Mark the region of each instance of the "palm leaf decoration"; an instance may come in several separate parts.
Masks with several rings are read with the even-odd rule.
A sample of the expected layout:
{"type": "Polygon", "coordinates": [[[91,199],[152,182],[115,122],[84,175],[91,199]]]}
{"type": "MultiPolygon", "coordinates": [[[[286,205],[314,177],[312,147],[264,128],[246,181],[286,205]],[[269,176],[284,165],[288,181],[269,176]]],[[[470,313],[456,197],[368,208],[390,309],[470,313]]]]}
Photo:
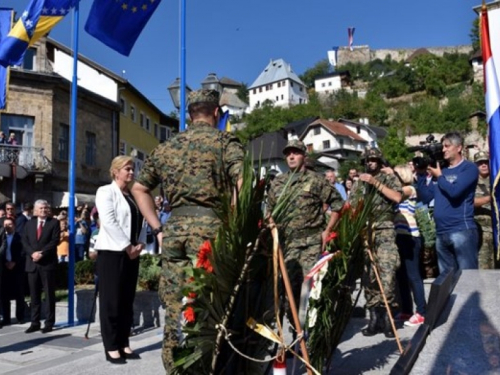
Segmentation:
{"type": "Polygon", "coordinates": [[[353,206],[347,203],[344,207],[336,227],[336,237],[331,240],[327,247],[328,252],[335,254],[328,264],[327,273],[321,281],[321,291],[318,299],[310,298],[306,329],[308,333],[308,347],[311,365],[317,369],[328,368],[334,352],[350,319],[353,309],[352,290],[355,285],[356,280],[362,274],[364,262],[364,251],[369,241],[367,234],[374,223],[387,214],[387,210],[383,213],[377,205],[377,190],[368,188],[357,190],[358,195],[353,198],[353,206]]]}
{"type": "MultiPolygon", "coordinates": [[[[235,352],[229,345],[224,334],[220,329],[220,325],[224,326],[231,335],[230,342],[239,351],[250,357],[264,359],[268,353],[269,342],[245,326],[246,321],[251,317],[262,322],[269,307],[269,294],[272,290],[271,261],[270,253],[267,249],[269,230],[265,228],[262,208],[266,186],[269,182],[268,176],[259,180],[254,171],[251,155],[246,155],[243,167],[243,183],[236,201],[228,194],[222,196],[222,206],[217,213],[222,222],[216,238],[211,241],[211,253],[208,258],[213,271],[209,272],[203,268],[190,267],[185,269],[190,281],[183,292],[186,297],[196,295],[188,306],[194,309],[195,321],[184,324],[182,331],[185,336],[184,345],[178,348],[175,355],[174,374],[253,374],[262,372],[263,365],[246,359],[235,352]]],[[[293,195],[285,193],[281,196],[273,214],[278,224],[288,220],[286,212],[293,199],[293,195]]]]}

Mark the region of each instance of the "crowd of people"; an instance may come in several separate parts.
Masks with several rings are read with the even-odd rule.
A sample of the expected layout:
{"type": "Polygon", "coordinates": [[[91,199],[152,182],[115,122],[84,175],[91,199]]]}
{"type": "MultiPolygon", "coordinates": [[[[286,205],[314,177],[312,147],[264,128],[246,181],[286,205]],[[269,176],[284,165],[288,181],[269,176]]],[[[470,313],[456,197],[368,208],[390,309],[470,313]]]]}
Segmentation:
{"type": "MultiPolygon", "coordinates": [[[[363,335],[370,336],[381,333],[390,338],[395,337],[390,320],[393,315],[411,327],[425,322],[426,309],[421,255],[426,246],[416,211],[423,206],[435,223],[437,264],[441,273],[464,269],[496,268],[497,264],[493,251],[489,184],[488,153],[477,152],[472,163],[464,158],[464,139],[453,131],[442,138],[444,160],[436,164],[416,166],[411,162],[393,167],[387,165],[380,150],[375,148],[368,149],[359,168],[352,168],[342,180],[332,168],[323,175],[307,165],[306,146],[299,140],[290,140],[282,151],[290,171],[277,176],[269,186],[266,203],[267,223],[273,225],[272,211],[285,188],[299,192],[290,208],[291,220],[281,235],[287,250],[285,259],[297,305],[304,277],[323,251],[345,204],[356,207],[356,202],[370,193],[374,194],[373,221],[368,229],[366,258],[362,280],[370,322],[362,331],[363,335]],[[380,285],[375,274],[375,268],[380,276],[380,285]],[[386,308],[383,293],[390,307],[386,308]]],[[[154,148],[135,180],[133,159],[127,156],[117,156],[110,165],[111,183],[98,189],[95,208],[81,207],[76,218],[75,249],[76,260],[97,256],[101,331],[106,359],[115,364],[124,364],[127,360],[140,358],[131,348],[128,338],[132,322],[132,311],[141,253],[161,253],[162,269],[159,294],[166,308],[162,356],[165,368],[171,372],[175,359],[175,349],[180,344],[179,317],[182,307],[182,289],[186,282],[185,268],[190,266],[202,243],[215,237],[221,219],[213,211],[221,205],[221,181],[230,181],[229,194],[237,194],[242,182],[244,148],[236,136],[216,129],[221,117],[218,92],[209,90],[190,92],[188,109],[192,122],[187,131],[154,148]],[[152,193],[160,185],[165,195],[152,198],[152,193]]],[[[53,218],[47,201],[39,200],[34,205],[24,204],[22,213],[16,217],[14,204],[7,203],[0,219],[1,298],[4,324],[10,324],[10,299],[16,299],[16,320],[24,322],[24,294],[22,278],[28,273],[31,303],[31,324],[26,333],[40,330],[40,295],[43,288],[47,302],[47,317],[42,332],[51,332],[55,320],[54,271],[57,262],[68,262],[69,246],[68,219],[65,211],[53,218]]]]}

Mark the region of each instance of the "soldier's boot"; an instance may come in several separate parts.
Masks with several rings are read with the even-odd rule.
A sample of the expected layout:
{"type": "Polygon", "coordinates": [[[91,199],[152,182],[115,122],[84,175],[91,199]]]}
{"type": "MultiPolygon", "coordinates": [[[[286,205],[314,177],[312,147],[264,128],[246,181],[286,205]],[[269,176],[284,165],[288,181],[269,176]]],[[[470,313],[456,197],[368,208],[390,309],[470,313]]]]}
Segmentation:
{"type": "Polygon", "coordinates": [[[381,332],[379,328],[379,320],[376,308],[370,308],[369,311],[370,319],[367,327],[363,329],[361,331],[364,336],[373,336],[378,333],[381,332]]]}
{"type": "Polygon", "coordinates": [[[379,310],[379,320],[381,323],[382,331],[387,338],[394,338],[395,336],[390,319],[389,315],[387,312],[385,307],[380,307],[379,310]]]}

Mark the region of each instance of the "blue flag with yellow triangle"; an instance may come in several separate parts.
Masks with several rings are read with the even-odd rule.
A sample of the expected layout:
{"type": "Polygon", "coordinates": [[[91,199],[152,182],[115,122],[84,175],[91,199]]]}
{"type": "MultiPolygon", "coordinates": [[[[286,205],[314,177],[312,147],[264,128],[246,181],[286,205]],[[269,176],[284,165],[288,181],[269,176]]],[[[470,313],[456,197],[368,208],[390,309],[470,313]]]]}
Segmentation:
{"type": "Polygon", "coordinates": [[[84,29],[91,35],[109,47],[122,54],[128,56],[140,34],[159,4],[161,0],[125,0],[121,1],[107,0],[94,0],[84,29]]]}
{"type": "Polygon", "coordinates": [[[65,17],[79,0],[31,0],[31,2],[6,37],[0,40],[0,65],[7,67],[10,65],[19,65],[23,62],[24,55],[29,46],[33,44],[46,34],[59,22],[65,17]]]}
{"type": "MultiPolygon", "coordinates": [[[[0,8],[0,41],[7,36],[11,28],[13,13],[13,9],[0,8]]],[[[7,98],[8,78],[9,69],[0,65],[0,110],[6,109],[7,98]]]]}

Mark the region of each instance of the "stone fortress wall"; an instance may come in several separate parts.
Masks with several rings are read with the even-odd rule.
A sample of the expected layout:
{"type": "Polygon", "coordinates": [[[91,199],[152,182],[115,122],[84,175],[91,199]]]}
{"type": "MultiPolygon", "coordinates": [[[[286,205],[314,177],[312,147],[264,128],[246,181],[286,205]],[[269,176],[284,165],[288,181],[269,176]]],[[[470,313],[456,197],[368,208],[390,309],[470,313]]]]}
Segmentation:
{"type": "MultiPolygon", "coordinates": [[[[359,46],[353,46],[353,52],[347,47],[339,47],[337,57],[338,65],[341,66],[349,62],[355,63],[359,62],[364,64],[376,59],[384,60],[387,55],[391,55],[391,58],[396,61],[404,61],[420,48],[386,49],[379,49],[373,50],[367,45],[363,45],[359,46]]],[[[441,47],[425,47],[429,52],[438,56],[442,56],[446,53],[456,53],[454,52],[469,54],[472,50],[472,45],[459,45],[461,46],[441,47]]]]}

